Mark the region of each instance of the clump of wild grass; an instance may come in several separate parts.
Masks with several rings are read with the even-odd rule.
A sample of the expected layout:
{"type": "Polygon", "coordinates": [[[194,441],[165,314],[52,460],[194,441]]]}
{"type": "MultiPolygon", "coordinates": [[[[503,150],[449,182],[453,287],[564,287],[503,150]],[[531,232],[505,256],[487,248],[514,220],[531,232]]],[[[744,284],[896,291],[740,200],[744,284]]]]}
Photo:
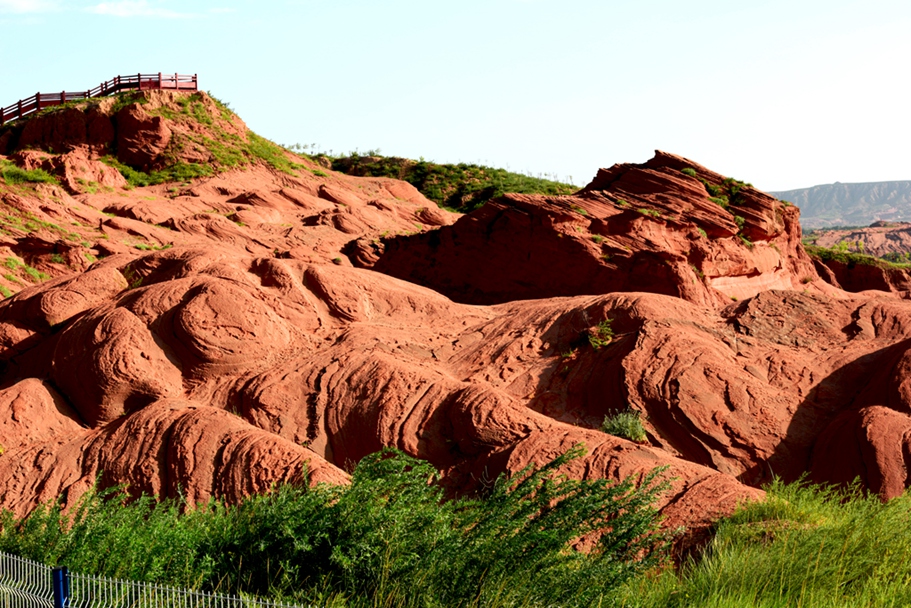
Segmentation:
{"type": "Polygon", "coordinates": [[[42,183],[59,184],[56,178],[42,169],[26,170],[18,167],[8,160],[0,160],[0,177],[7,185],[17,185],[25,183],[42,183]]]}
{"type": "Polygon", "coordinates": [[[625,586],[622,606],[646,608],[669,607],[760,607],[799,606],[809,608],[910,606],[911,599],[911,497],[907,494],[884,503],[877,496],[866,494],[856,486],[844,490],[801,484],[785,484],[777,482],[769,486],[766,500],[745,505],[734,515],[719,522],[715,535],[702,557],[693,559],[677,572],[650,573],[625,586]]]}
{"type": "Polygon", "coordinates": [[[630,409],[619,411],[605,417],[601,427],[603,432],[639,443],[647,442],[647,435],[643,425],[640,412],[630,409]]]}

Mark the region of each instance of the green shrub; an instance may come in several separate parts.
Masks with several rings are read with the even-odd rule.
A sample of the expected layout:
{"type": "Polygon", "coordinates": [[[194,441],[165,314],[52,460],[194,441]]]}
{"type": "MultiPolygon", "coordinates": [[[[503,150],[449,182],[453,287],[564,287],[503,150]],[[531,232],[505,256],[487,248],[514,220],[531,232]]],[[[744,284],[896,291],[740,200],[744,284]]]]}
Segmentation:
{"type": "Polygon", "coordinates": [[[693,177],[697,177],[697,173],[695,169],[690,167],[686,167],[679,170],[684,174],[693,177]]]}
{"type": "Polygon", "coordinates": [[[236,593],[240,592],[323,605],[336,601],[348,606],[588,606],[605,604],[623,581],[663,561],[670,536],[657,532],[654,502],[667,486],[657,482],[660,470],[644,477],[637,489],[629,479],[619,484],[602,480],[571,480],[559,474],[560,467],[583,452],[579,446],[545,466],[498,478],[481,496],[445,500],[438,473],[428,464],[390,449],[361,460],[353,472],[350,486],[280,487],[266,495],[252,497],[233,507],[216,501],[190,509],[176,501],[157,502],[145,496],[131,501],[116,492],[88,493],[71,513],[71,524],[58,507],[44,507],[19,522],[6,512],[0,526],[0,549],[51,564],[66,564],[72,571],[236,593]],[[575,540],[594,533],[602,533],[587,553],[572,549],[575,540]]]}
{"type": "Polygon", "coordinates": [[[650,217],[659,218],[661,217],[661,213],[656,210],[644,208],[636,209],[639,213],[650,217]]]}
{"type": "Polygon", "coordinates": [[[579,189],[575,186],[550,179],[529,176],[476,164],[443,164],[430,162],[423,159],[417,161],[395,157],[382,157],[378,153],[362,155],[353,152],[348,157],[332,158],[332,169],[350,175],[374,177],[389,177],[406,181],[412,184],[425,196],[444,208],[466,213],[478,208],[488,201],[508,193],[556,195],[572,194],[579,189]]]}
{"type": "Polygon", "coordinates": [[[701,227],[697,227],[697,232],[704,238],[708,238],[707,232],[702,228],[701,227]]]}
{"type": "Polygon", "coordinates": [[[586,335],[588,342],[593,349],[597,350],[610,344],[614,338],[614,334],[611,325],[611,319],[604,319],[594,328],[587,330],[586,335]]]}
{"type": "Polygon", "coordinates": [[[724,209],[728,209],[730,205],[729,206],[729,201],[728,197],[723,195],[717,196],[709,196],[710,200],[720,206],[724,209]]]}
{"type": "Polygon", "coordinates": [[[605,417],[601,427],[603,432],[639,443],[647,442],[647,435],[643,425],[640,412],[631,409],[627,409],[605,417]]]}
{"type": "Polygon", "coordinates": [[[738,228],[742,230],[745,224],[745,218],[741,216],[735,214],[734,219],[735,223],[737,224],[738,228]]]}

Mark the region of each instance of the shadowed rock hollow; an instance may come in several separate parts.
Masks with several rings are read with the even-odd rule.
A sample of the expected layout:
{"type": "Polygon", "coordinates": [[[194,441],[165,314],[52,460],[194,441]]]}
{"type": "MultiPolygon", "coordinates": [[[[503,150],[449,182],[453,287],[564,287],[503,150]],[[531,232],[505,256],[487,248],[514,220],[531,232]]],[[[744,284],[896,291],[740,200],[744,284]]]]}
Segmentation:
{"type": "MultiPolygon", "coordinates": [[[[100,476],[104,484],[128,483],[132,492],[174,496],[180,487],[191,501],[220,495],[232,501],[281,481],[300,482],[305,463],[312,482],[345,483],[352,464],[387,445],[434,463],[452,491],[471,491],[497,474],[548,461],[580,442],[588,454],[566,468],[570,475],[619,480],[665,466],[673,487],[660,503],[668,525],[702,526],[763,493],[755,488],[775,476],[842,482],[859,475],[866,487],[891,497],[908,486],[911,304],[886,293],[849,294],[820,280],[800,241],[797,209],[680,157],[660,153],[648,163],[603,169],[589,186],[570,198],[507,195],[464,217],[438,210],[407,183],[327,173],[289,154],[289,171],[257,161],[186,182],[128,189],[115,185],[73,194],[56,185],[0,186],[0,198],[11,221],[3,236],[18,293],[0,303],[0,504],[20,514],[60,496],[68,505],[100,476]],[[604,416],[629,407],[644,414],[648,440],[639,444],[599,431],[604,416]],[[586,337],[606,320],[615,334],[609,345],[595,349],[586,337]],[[26,288],[25,266],[54,277],[26,288]]],[[[101,176],[100,158],[126,145],[147,150],[151,167],[170,149],[160,139],[122,142],[115,119],[109,143],[77,148],[101,176]]],[[[65,180],[67,152],[43,150],[8,157],[24,166],[36,153],[65,180]]],[[[177,101],[157,100],[166,108],[156,132],[182,133],[177,101]]]]}

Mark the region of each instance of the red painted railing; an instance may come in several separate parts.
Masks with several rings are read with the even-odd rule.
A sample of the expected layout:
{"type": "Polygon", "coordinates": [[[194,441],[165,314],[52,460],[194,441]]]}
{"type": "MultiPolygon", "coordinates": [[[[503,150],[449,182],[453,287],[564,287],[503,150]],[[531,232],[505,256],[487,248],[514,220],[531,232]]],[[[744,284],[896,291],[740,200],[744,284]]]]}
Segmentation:
{"type": "Polygon", "coordinates": [[[159,74],[140,74],[124,76],[118,76],[111,80],[102,83],[89,91],[50,93],[37,93],[33,96],[19,101],[7,107],[0,107],[0,125],[12,120],[18,119],[47,107],[58,105],[71,101],[110,95],[125,90],[168,90],[193,91],[198,90],[197,75],[159,74]]]}

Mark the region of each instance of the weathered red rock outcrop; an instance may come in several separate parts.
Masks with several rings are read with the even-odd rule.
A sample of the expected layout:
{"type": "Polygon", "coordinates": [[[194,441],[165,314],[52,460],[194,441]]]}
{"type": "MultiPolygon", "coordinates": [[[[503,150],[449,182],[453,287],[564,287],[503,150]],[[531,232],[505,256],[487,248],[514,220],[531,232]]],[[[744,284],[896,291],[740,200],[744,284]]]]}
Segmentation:
{"type": "Polygon", "coordinates": [[[425,285],[461,302],[487,304],[523,299],[605,293],[645,291],[680,297],[697,304],[716,307],[771,289],[803,289],[817,277],[813,264],[800,245],[799,211],[742,183],[729,180],[686,159],[661,152],[644,165],[619,165],[600,171],[594,181],[574,196],[552,197],[509,194],[494,201],[441,230],[405,238],[384,239],[380,242],[361,240],[347,250],[354,264],[425,285]],[[708,189],[718,189],[718,196],[713,199],[708,189]]]}
{"type": "Polygon", "coordinates": [[[911,223],[905,222],[896,222],[878,221],[865,228],[837,229],[820,229],[813,231],[814,240],[816,245],[829,248],[835,247],[843,243],[853,250],[877,257],[883,257],[893,253],[903,255],[911,253],[911,223]]]}
{"type": "Polygon", "coordinates": [[[835,230],[817,230],[812,233],[812,240],[818,248],[835,249],[835,253],[824,256],[811,252],[820,276],[829,283],[851,292],[874,290],[907,293],[911,292],[911,270],[881,258],[886,258],[898,262],[907,262],[911,253],[911,224],[879,221],[866,228],[835,230]]]}
{"type": "Polygon", "coordinates": [[[854,293],[872,290],[901,293],[906,294],[911,293],[911,271],[884,261],[869,258],[862,263],[832,259],[822,260],[814,258],[814,263],[821,278],[829,284],[854,293]]]}
{"type": "MultiPolygon", "coordinates": [[[[71,502],[100,475],[104,484],[127,483],[133,491],[173,496],[180,487],[192,501],[220,495],[232,501],[281,481],[301,483],[305,465],[311,482],[345,483],[351,464],[386,445],[433,462],[453,491],[470,490],[499,473],[546,461],[582,442],[588,452],[566,470],[580,477],[622,479],[665,466],[673,487],[660,504],[669,525],[702,526],[762,492],[754,488],[775,475],[841,482],[857,473],[871,490],[891,497],[909,484],[907,428],[911,428],[911,304],[887,293],[849,294],[820,280],[800,243],[797,210],[681,158],[661,153],[644,165],[616,165],[572,198],[508,195],[457,221],[401,181],[340,176],[292,156],[294,170],[280,171],[261,163],[185,183],[130,189],[103,182],[96,149],[85,142],[69,151],[19,152],[14,162],[72,176],[64,186],[0,186],[5,264],[10,272],[0,286],[17,293],[0,304],[0,505],[21,514],[52,498],[71,502]],[[605,415],[628,408],[642,412],[649,440],[638,444],[599,431],[605,415]],[[611,344],[595,349],[587,337],[606,322],[614,332],[611,344]]],[[[171,123],[163,96],[129,111],[138,126],[134,151],[155,166],[165,127],[177,138],[186,124],[171,123]]]]}

